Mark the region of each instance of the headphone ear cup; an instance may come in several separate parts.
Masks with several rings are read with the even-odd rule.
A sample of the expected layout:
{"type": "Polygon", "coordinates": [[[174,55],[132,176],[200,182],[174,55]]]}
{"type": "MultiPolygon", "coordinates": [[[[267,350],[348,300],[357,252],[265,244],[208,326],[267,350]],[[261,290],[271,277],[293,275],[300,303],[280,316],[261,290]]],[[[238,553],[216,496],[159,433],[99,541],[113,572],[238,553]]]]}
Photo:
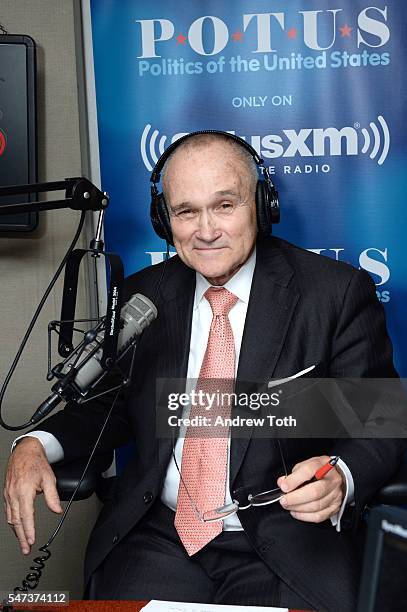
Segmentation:
{"type": "Polygon", "coordinates": [[[257,223],[258,231],[261,236],[270,236],[272,229],[272,222],[271,211],[268,194],[269,190],[268,186],[264,180],[259,179],[256,188],[256,201],[257,223]]]}
{"type": "Polygon", "coordinates": [[[150,217],[153,228],[157,235],[173,246],[173,238],[168,210],[163,193],[158,193],[152,196],[150,210],[150,217]]]}

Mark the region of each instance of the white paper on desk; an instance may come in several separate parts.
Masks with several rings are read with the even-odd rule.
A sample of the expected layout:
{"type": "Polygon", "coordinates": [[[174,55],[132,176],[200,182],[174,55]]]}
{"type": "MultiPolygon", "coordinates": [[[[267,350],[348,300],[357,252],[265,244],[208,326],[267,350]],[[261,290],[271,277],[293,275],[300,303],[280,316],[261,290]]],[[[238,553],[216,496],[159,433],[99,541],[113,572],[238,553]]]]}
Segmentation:
{"type": "Polygon", "coordinates": [[[255,606],[223,605],[199,603],[171,602],[168,601],[152,600],[146,606],[142,608],[143,611],[150,612],[231,612],[247,612],[251,610],[254,612],[289,612],[287,608],[265,607],[255,606]]]}

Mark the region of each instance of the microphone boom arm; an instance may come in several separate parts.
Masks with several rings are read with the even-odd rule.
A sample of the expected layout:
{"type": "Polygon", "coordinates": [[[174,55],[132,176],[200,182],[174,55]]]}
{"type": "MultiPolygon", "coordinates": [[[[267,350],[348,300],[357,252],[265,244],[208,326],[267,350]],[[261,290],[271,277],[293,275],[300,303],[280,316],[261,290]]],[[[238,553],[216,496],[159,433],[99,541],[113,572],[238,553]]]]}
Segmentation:
{"type": "Polygon", "coordinates": [[[46,201],[41,201],[14,203],[0,203],[0,215],[6,215],[24,213],[38,212],[49,210],[68,208],[75,210],[88,211],[86,210],[96,211],[106,209],[109,203],[109,198],[108,194],[102,192],[86,178],[82,177],[74,177],[59,181],[0,187],[0,198],[10,196],[65,190],[65,199],[46,201]]]}

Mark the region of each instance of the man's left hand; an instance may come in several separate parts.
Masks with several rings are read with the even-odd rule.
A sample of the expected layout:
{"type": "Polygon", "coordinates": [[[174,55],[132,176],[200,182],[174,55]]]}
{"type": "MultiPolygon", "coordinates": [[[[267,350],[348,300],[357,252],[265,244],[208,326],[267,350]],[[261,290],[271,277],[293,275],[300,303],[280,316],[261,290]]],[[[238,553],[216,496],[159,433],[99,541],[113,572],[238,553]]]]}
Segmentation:
{"type": "Polygon", "coordinates": [[[302,521],[319,523],[324,521],[339,512],[346,489],[346,482],[344,476],[335,468],[326,474],[321,480],[301,486],[305,482],[309,481],[315,474],[317,470],[330,460],[330,456],[318,456],[299,463],[294,466],[291,474],[279,478],[276,483],[286,494],[281,498],[280,503],[295,518],[302,521]]]}

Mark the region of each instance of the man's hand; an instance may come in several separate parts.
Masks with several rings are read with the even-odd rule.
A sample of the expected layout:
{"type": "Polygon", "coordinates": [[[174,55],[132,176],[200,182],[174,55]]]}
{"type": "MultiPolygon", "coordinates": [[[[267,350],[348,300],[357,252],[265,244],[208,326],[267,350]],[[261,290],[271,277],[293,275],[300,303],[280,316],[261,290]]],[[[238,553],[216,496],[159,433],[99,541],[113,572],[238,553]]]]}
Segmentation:
{"type": "Polygon", "coordinates": [[[5,481],[4,492],[4,502],[7,521],[12,527],[21,547],[21,551],[28,555],[35,540],[34,511],[34,500],[37,494],[43,492],[47,506],[52,511],[58,513],[63,512],[56,487],[56,480],[41,443],[38,439],[31,437],[26,437],[19,442],[13,451],[9,460],[5,481]]]}
{"type": "Polygon", "coordinates": [[[320,456],[306,460],[295,465],[290,475],[281,477],[277,480],[277,484],[286,494],[281,498],[280,503],[295,518],[302,521],[319,523],[328,519],[339,511],[344,497],[346,483],[345,479],[335,467],[320,480],[300,487],[305,482],[309,480],[315,475],[316,471],[330,460],[330,456],[320,456]]]}

